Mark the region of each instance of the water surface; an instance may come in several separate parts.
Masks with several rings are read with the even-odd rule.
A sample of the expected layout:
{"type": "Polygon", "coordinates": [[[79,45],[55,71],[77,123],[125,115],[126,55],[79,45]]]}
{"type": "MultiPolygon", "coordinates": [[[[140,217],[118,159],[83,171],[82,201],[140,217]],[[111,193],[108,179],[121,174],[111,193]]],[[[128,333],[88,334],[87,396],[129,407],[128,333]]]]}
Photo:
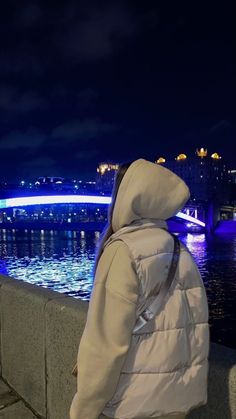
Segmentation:
{"type": "MultiPolygon", "coordinates": [[[[99,237],[99,232],[43,231],[36,230],[22,231],[0,230],[0,272],[6,275],[38,285],[85,300],[89,300],[93,281],[92,274],[95,250],[95,245],[99,237]]],[[[216,235],[194,234],[185,234],[179,236],[193,254],[203,278],[207,293],[209,303],[211,340],[236,348],[234,337],[235,333],[236,315],[235,305],[236,299],[236,235],[216,235]]]]}

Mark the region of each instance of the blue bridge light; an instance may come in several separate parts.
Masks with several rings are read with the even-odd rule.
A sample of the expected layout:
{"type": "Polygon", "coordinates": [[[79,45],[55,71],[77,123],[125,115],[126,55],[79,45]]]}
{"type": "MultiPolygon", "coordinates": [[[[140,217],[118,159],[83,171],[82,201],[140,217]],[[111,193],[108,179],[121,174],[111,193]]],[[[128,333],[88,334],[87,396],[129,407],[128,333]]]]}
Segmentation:
{"type": "Polygon", "coordinates": [[[88,195],[54,195],[50,196],[35,196],[23,197],[11,198],[0,200],[0,208],[5,208],[18,207],[34,205],[51,204],[60,204],[79,203],[83,203],[106,204],[110,204],[111,200],[111,197],[107,197],[92,195],[94,196],[88,195]]]}
{"type": "MultiPolygon", "coordinates": [[[[33,196],[12,198],[2,199],[0,201],[0,209],[6,208],[21,207],[33,205],[60,204],[68,204],[72,203],[85,204],[102,204],[109,205],[111,202],[111,197],[107,197],[98,195],[45,195],[43,196],[33,196]]],[[[205,223],[202,221],[189,215],[182,212],[178,212],[176,217],[198,226],[205,227],[205,223]]]]}

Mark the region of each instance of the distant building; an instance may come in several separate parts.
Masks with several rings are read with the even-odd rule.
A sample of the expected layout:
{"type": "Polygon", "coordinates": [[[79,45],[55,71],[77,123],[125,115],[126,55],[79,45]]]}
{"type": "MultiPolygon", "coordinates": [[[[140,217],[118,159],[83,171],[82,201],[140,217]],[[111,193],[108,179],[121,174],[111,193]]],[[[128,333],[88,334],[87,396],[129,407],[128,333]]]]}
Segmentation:
{"type": "Polygon", "coordinates": [[[106,194],[110,194],[112,190],[113,185],[116,173],[119,168],[119,165],[114,163],[109,162],[109,163],[102,162],[97,169],[96,184],[96,190],[100,192],[104,192],[106,194]]]}
{"type": "Polygon", "coordinates": [[[163,157],[159,157],[155,162],[164,166],[171,170],[183,179],[189,187],[191,194],[191,199],[202,201],[207,201],[216,198],[223,202],[227,202],[230,198],[230,179],[227,166],[226,164],[219,154],[215,152],[209,155],[207,149],[201,148],[200,150],[196,150],[195,156],[189,157],[185,154],[180,154],[173,160],[168,160],[163,157]]]}
{"type": "Polygon", "coordinates": [[[95,189],[96,182],[92,181],[88,181],[72,179],[69,179],[61,177],[40,177],[36,180],[35,184],[35,188],[39,190],[43,190],[48,191],[52,190],[63,193],[67,193],[71,194],[76,193],[84,194],[88,193],[92,193],[96,190],[95,189]]]}
{"type": "MultiPolygon", "coordinates": [[[[231,203],[235,205],[236,203],[236,171],[234,168],[233,170],[229,170],[229,174],[231,182],[231,203]]],[[[235,220],[236,218],[236,211],[235,213],[235,220]]]]}
{"type": "Polygon", "coordinates": [[[229,170],[229,175],[231,179],[232,183],[236,183],[236,169],[234,170],[229,170]]]}
{"type": "Polygon", "coordinates": [[[37,187],[39,189],[43,189],[60,190],[64,189],[63,190],[67,189],[70,190],[74,188],[74,186],[73,182],[62,177],[56,176],[48,176],[44,177],[39,177],[35,182],[35,187],[37,187]]]}
{"type": "MultiPolygon", "coordinates": [[[[47,177],[40,177],[35,181],[35,185],[39,185],[52,184],[59,184],[63,183],[64,179],[63,177],[45,176],[47,177]]],[[[25,181],[20,182],[22,183],[25,181]]]]}

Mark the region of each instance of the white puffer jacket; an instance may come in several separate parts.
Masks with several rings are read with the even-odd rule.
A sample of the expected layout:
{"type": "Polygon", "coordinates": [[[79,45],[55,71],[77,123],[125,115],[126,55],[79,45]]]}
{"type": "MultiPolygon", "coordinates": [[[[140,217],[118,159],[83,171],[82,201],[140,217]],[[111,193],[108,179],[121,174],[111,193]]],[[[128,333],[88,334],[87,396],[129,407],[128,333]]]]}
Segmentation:
{"type": "Polygon", "coordinates": [[[144,417],[148,418],[187,412],[195,407],[207,403],[207,386],[209,343],[208,304],[202,279],[189,251],[181,243],[181,252],[176,276],[162,311],[142,329],[134,334],[133,328],[147,296],[157,283],[161,284],[167,277],[173,250],[173,239],[168,232],[165,220],[178,212],[189,197],[188,188],[182,180],[167,169],[142,159],[138,159],[128,169],[121,183],[114,208],[112,221],[114,233],[106,243],[98,265],[86,325],[80,344],[78,355],[78,389],[71,406],[70,419],[97,419],[101,412],[110,417],[124,419],[144,417]]]}

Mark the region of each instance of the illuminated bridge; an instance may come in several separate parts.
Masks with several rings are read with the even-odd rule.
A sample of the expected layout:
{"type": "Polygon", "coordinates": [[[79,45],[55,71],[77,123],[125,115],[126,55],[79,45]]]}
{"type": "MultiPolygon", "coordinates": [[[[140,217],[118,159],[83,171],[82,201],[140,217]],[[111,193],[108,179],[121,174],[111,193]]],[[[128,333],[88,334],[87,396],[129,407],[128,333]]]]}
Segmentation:
{"type": "MultiPolygon", "coordinates": [[[[111,201],[111,197],[107,196],[95,195],[44,195],[40,196],[32,196],[0,199],[0,210],[3,209],[32,206],[37,205],[64,204],[101,204],[108,205],[111,201]]],[[[176,217],[181,220],[186,221],[188,226],[198,226],[204,228],[206,223],[199,219],[198,214],[197,206],[195,207],[185,207],[183,211],[177,213],[176,217]]]]}

